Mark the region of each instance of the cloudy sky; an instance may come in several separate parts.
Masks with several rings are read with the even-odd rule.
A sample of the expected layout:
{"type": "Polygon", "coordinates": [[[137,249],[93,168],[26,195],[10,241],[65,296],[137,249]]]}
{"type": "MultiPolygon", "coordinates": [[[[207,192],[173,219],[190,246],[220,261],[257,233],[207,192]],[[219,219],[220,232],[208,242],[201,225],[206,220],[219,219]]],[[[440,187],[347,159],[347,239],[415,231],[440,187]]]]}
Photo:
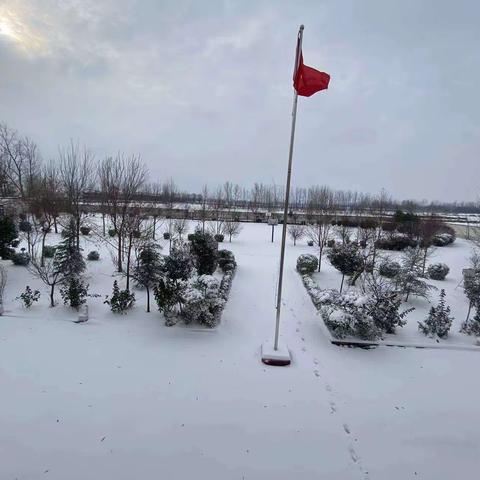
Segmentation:
{"type": "Polygon", "coordinates": [[[384,188],[399,198],[477,200],[480,193],[480,5],[478,1],[409,0],[247,1],[233,0],[0,0],[0,120],[37,141],[44,157],[55,156],[59,145],[74,139],[87,145],[100,157],[120,151],[140,154],[150,168],[152,180],[174,178],[183,189],[199,190],[206,181],[212,186],[227,180],[249,185],[255,181],[283,184],[288,150],[292,93],[291,75],[298,24],[305,23],[304,62],[332,74],[330,89],[299,101],[294,166],[295,185],[328,184],[334,188],[376,192],[384,188]]]}

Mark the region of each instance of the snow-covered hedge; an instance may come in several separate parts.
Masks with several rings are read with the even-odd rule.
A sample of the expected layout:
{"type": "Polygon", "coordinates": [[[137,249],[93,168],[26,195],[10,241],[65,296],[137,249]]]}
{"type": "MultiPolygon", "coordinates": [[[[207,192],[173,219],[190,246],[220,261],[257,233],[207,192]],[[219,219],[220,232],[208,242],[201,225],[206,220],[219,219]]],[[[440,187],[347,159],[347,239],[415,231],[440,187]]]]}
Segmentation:
{"type": "Polygon", "coordinates": [[[400,312],[401,300],[396,291],[387,285],[377,284],[375,289],[367,295],[352,291],[342,294],[335,290],[321,290],[309,275],[302,275],[302,280],[309,294],[323,321],[334,337],[338,338],[353,337],[365,340],[373,340],[381,338],[384,333],[394,333],[396,327],[402,327],[406,322],[404,318],[413,308],[400,312]]]}
{"type": "Polygon", "coordinates": [[[436,263],[428,266],[427,271],[429,278],[435,280],[444,280],[449,272],[449,268],[446,264],[442,263],[436,263]]]}
{"type": "Polygon", "coordinates": [[[318,260],[316,256],[311,254],[303,254],[298,257],[296,267],[297,271],[301,274],[310,274],[316,271],[318,267],[318,260]]]}
{"type": "Polygon", "coordinates": [[[440,247],[445,246],[451,244],[455,241],[455,235],[452,233],[447,233],[446,232],[435,235],[432,240],[433,245],[436,246],[440,247]]]}
{"type": "Polygon", "coordinates": [[[388,278],[392,278],[394,277],[400,272],[401,266],[398,262],[393,261],[389,260],[386,260],[380,264],[379,269],[379,274],[383,276],[388,278]]]}

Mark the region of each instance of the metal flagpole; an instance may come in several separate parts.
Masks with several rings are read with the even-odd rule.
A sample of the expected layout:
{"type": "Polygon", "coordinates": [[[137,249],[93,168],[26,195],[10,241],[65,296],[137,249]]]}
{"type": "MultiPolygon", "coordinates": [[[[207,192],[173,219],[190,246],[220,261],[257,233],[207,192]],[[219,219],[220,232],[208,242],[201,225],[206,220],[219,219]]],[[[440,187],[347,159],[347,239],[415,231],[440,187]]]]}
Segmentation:
{"type": "MultiPolygon", "coordinates": [[[[281,311],[282,293],[283,275],[285,251],[287,229],[289,201],[291,177],[293,151],[295,131],[298,96],[296,89],[295,90],[294,95],[292,113],[291,135],[290,140],[289,154],[287,174],[284,209],[282,232],[282,237],[280,259],[279,277],[277,294],[276,315],[276,323],[274,345],[274,351],[278,350],[278,344],[280,320],[281,311]]],[[[294,73],[297,72],[302,44],[304,26],[301,25],[299,30],[298,37],[294,73]]]]}

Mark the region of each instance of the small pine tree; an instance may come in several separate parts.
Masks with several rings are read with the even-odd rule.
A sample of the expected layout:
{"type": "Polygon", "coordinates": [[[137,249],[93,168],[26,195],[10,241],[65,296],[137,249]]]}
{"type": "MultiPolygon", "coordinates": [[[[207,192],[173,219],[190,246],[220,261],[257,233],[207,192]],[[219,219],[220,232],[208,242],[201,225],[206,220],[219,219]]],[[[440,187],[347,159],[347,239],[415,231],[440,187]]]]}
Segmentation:
{"type": "Polygon", "coordinates": [[[125,311],[133,307],[135,300],[135,295],[128,290],[120,290],[119,286],[117,281],[115,279],[113,286],[113,290],[112,295],[109,299],[108,296],[104,302],[104,303],[109,305],[112,312],[117,313],[125,313],[125,311]]]}
{"type": "Polygon", "coordinates": [[[86,265],[81,252],[77,247],[75,222],[72,218],[69,224],[62,233],[63,237],[64,237],[62,241],[57,247],[55,254],[54,261],[56,270],[62,273],[67,279],[71,277],[80,275],[85,269],[86,265]]]}
{"type": "Polygon", "coordinates": [[[147,298],[147,312],[150,312],[150,291],[156,284],[160,275],[161,265],[161,258],[158,249],[158,245],[152,243],[144,246],[139,255],[136,267],[134,267],[132,276],[139,286],[146,288],[147,298]]]}
{"type": "Polygon", "coordinates": [[[419,330],[426,335],[433,337],[446,338],[453,322],[453,318],[450,314],[450,307],[445,305],[445,291],[443,288],[440,293],[440,297],[438,305],[436,307],[432,306],[428,315],[424,322],[418,322],[419,330]]]}
{"type": "Polygon", "coordinates": [[[63,300],[64,304],[76,309],[79,309],[81,305],[86,304],[86,298],[88,294],[88,289],[89,285],[84,283],[82,279],[78,276],[74,276],[67,278],[62,289],[60,289],[60,293],[63,300]]]}
{"type": "Polygon", "coordinates": [[[0,257],[8,257],[8,247],[13,240],[18,236],[18,231],[15,223],[11,217],[7,216],[0,216],[0,257]]]}
{"type": "Polygon", "coordinates": [[[207,274],[208,275],[212,275],[216,269],[218,264],[217,260],[218,250],[218,244],[214,237],[209,233],[197,230],[191,240],[191,249],[194,259],[194,263],[199,275],[207,274]]]}

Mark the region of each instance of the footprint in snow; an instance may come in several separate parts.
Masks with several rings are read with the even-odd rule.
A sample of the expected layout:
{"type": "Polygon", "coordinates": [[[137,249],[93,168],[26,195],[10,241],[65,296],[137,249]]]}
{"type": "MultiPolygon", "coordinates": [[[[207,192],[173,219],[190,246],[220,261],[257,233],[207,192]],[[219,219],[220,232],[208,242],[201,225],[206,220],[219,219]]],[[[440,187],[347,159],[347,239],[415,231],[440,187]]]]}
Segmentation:
{"type": "Polygon", "coordinates": [[[357,463],[359,459],[359,458],[353,446],[351,444],[348,448],[350,455],[351,458],[353,462],[357,463]]]}
{"type": "Polygon", "coordinates": [[[352,433],[351,432],[350,428],[348,424],[344,423],[343,426],[344,431],[348,434],[352,433]]]}
{"type": "Polygon", "coordinates": [[[331,402],[329,403],[330,407],[330,412],[331,414],[336,413],[337,410],[336,405],[334,402],[331,402]]]}
{"type": "Polygon", "coordinates": [[[314,370],[314,373],[316,377],[320,377],[320,372],[318,370],[314,370]]]}

